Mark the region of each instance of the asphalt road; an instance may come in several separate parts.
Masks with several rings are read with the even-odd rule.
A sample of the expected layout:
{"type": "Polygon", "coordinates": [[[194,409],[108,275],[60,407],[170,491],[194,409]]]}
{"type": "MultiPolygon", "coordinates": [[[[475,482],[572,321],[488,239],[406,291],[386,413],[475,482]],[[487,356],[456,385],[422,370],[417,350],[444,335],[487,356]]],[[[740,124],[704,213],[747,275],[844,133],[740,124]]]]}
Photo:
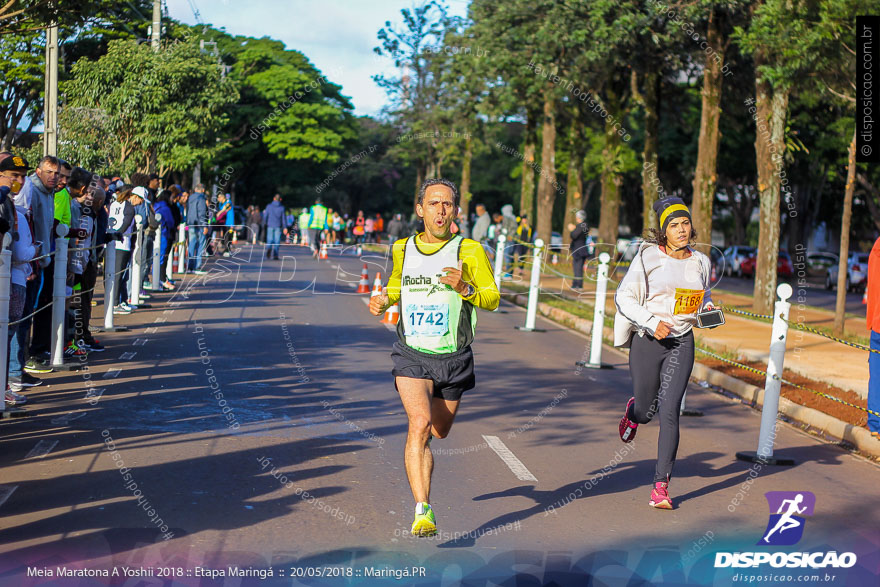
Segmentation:
{"type": "MultiPolygon", "coordinates": [[[[69,584],[34,575],[42,570],[147,568],[147,579],[120,576],[76,579],[76,585],[279,585],[396,584],[543,585],[594,584],[653,584],[733,585],[735,573],[759,571],[713,567],[716,553],[755,550],[768,522],[767,491],[811,491],[818,501],[799,545],[776,550],[855,552],[859,562],[851,569],[838,569],[835,585],[876,584],[880,551],[880,467],[780,422],[774,454],[796,460],[794,468],[754,465],[734,459],[735,451],[756,449],[760,414],[732,399],[692,383],[687,407],[702,410],[705,416],[685,419],[671,493],[678,509],[660,512],[647,506],[656,455],[657,422],[640,427],[633,446],[621,444],[616,428],[631,385],[625,356],[607,349],[604,358],[613,368],[594,371],[574,367],[587,351],[589,340],[539,318],[543,332],[523,332],[524,312],[506,303],[498,313],[480,312],[475,354],[478,388],[466,394],[450,437],[434,441],[435,467],[432,497],[441,534],[432,540],[409,537],[413,503],[402,462],[406,420],[390,376],[393,332],[368,313],[362,296],[353,294],[363,261],[348,255],[317,262],[300,247],[285,247],[283,261],[265,261],[259,251],[246,246],[236,257],[212,261],[210,273],[157,298],[154,307],[119,319],[132,330],[101,336],[108,352],[90,357],[88,372],[46,375],[46,385],[31,390],[29,417],[4,421],[0,443],[0,585],[69,584]],[[234,566],[274,571],[266,581],[227,576],[234,566]],[[405,569],[425,577],[393,579],[405,569]],[[223,572],[213,582],[202,575],[223,572]]],[[[376,270],[391,273],[384,259],[369,257],[371,283],[376,270]]],[[[784,568],[797,576],[826,572],[784,568]]]]}

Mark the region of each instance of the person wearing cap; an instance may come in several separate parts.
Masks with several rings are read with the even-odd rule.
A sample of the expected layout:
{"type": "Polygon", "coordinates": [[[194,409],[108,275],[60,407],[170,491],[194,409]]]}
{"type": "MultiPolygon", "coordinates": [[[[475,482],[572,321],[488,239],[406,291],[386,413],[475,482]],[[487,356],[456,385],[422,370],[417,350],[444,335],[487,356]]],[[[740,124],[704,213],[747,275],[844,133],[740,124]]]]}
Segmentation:
{"type": "Polygon", "coordinates": [[[680,407],[694,363],[694,338],[692,330],[696,324],[696,313],[712,308],[710,286],[711,264],[709,258],[692,247],[696,238],[688,208],[680,198],[668,197],[655,202],[654,207],[659,223],[658,228],[650,229],[615,294],[616,313],[614,327],[614,346],[630,348],[629,362],[634,394],[626,404],[625,413],[619,424],[619,435],[624,442],[632,442],[639,424],[648,423],[659,410],[660,416],[658,455],[649,505],[661,509],[673,509],[673,503],[667,491],[679,443],[679,425],[680,407]]]}
{"type": "MultiPolygon", "coordinates": [[[[24,158],[7,153],[0,154],[0,228],[2,233],[12,232],[13,240],[11,244],[12,258],[9,309],[8,315],[10,323],[18,321],[23,315],[26,299],[26,280],[32,271],[30,260],[37,256],[37,249],[32,242],[31,235],[25,216],[14,207],[13,198],[22,188],[29,166],[24,158]]],[[[5,391],[4,401],[10,405],[17,405],[27,402],[26,396],[16,393],[24,388],[42,384],[41,380],[23,371],[25,359],[23,350],[26,346],[26,332],[19,332],[18,324],[10,324],[8,332],[6,363],[8,387],[5,391]]]]}
{"type": "Polygon", "coordinates": [[[10,231],[16,222],[16,211],[14,198],[21,190],[25,181],[26,174],[29,169],[27,162],[23,157],[15,156],[10,153],[6,152],[0,155],[0,240],[2,235],[10,231]]]}

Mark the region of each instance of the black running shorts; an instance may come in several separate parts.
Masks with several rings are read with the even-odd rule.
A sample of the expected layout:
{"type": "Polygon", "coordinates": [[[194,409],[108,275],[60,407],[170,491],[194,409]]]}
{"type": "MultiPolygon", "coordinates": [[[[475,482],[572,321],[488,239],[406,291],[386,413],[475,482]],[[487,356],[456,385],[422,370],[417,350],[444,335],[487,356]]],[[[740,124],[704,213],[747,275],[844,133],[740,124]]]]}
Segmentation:
{"type": "Polygon", "coordinates": [[[463,393],[475,387],[474,362],[473,355],[470,345],[456,352],[447,354],[430,354],[419,352],[404,345],[399,341],[395,341],[391,355],[394,366],[392,373],[395,377],[405,377],[419,379],[427,379],[433,381],[434,387],[433,396],[450,401],[458,401],[463,393]]]}

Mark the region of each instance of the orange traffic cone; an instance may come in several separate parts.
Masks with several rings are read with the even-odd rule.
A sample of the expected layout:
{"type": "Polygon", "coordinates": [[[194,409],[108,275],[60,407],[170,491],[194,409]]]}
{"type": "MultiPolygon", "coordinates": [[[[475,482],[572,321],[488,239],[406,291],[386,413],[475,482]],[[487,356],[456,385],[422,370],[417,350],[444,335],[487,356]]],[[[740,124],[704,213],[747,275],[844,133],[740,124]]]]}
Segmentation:
{"type": "MultiPolygon", "coordinates": [[[[399,312],[397,303],[396,303],[388,307],[381,321],[382,323],[393,324],[397,324],[399,319],[399,312]]],[[[387,288],[383,288],[383,293],[387,294],[387,288]]]]}
{"type": "Polygon", "coordinates": [[[367,265],[364,263],[361,276],[358,287],[357,292],[355,292],[359,294],[370,293],[370,289],[369,285],[367,265]]]}
{"type": "Polygon", "coordinates": [[[292,245],[296,245],[298,244],[299,236],[298,234],[294,234],[292,245]]]}
{"type": "Polygon", "coordinates": [[[558,256],[557,254],[553,254],[552,259],[552,261],[551,261],[554,266],[558,264],[558,256]]]}
{"type": "Polygon", "coordinates": [[[373,289],[370,297],[383,294],[383,288],[382,284],[381,273],[377,272],[374,282],[373,289]]]}
{"type": "Polygon", "coordinates": [[[322,243],[319,259],[325,260],[329,258],[328,256],[327,247],[326,243],[322,243]]]}
{"type": "Polygon", "coordinates": [[[863,305],[867,305],[868,296],[867,295],[867,291],[865,291],[864,295],[863,293],[862,303],[863,305]]]}
{"type": "Polygon", "coordinates": [[[710,281],[714,283],[715,282],[717,278],[717,274],[716,267],[713,263],[711,269],[710,281]]]}
{"type": "Polygon", "coordinates": [[[356,254],[359,258],[362,254],[362,246],[359,244],[358,243],[356,254]]]}

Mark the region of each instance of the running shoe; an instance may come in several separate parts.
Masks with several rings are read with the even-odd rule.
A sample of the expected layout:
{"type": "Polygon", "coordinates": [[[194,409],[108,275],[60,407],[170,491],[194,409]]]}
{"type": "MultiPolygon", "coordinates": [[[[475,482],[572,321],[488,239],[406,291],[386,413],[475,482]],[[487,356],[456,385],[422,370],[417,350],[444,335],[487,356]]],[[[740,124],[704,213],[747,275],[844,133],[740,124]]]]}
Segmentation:
{"type": "Polygon", "coordinates": [[[96,339],[93,338],[87,341],[81,338],[78,342],[78,346],[84,349],[89,352],[101,352],[105,351],[105,347],[96,339]]]}
{"type": "Polygon", "coordinates": [[[201,270],[195,270],[193,273],[196,275],[206,275],[207,273],[207,271],[201,270]]]}
{"type": "Polygon", "coordinates": [[[54,370],[45,362],[41,362],[35,358],[32,358],[28,360],[23,369],[26,372],[33,374],[41,374],[50,373],[54,370]]]}
{"type": "Polygon", "coordinates": [[[415,519],[412,526],[411,533],[417,536],[426,537],[436,534],[436,523],[434,513],[430,505],[424,501],[416,505],[415,510],[415,519]]]}
{"type": "Polygon", "coordinates": [[[668,481],[666,482],[655,482],[652,491],[649,503],[652,507],[660,509],[666,509],[670,510],[673,509],[673,503],[668,493],[668,481]]]}
{"type": "Polygon", "coordinates": [[[20,391],[24,388],[37,386],[43,384],[42,380],[27,373],[28,372],[23,372],[21,376],[9,376],[8,381],[9,388],[13,391],[20,391]]]}
{"type": "Polygon", "coordinates": [[[133,310],[128,304],[120,304],[115,306],[113,312],[114,315],[124,315],[131,314],[133,310]]]}
{"type": "Polygon", "coordinates": [[[629,419],[634,405],[634,396],[627,402],[625,413],[621,419],[619,425],[619,434],[622,441],[626,443],[630,442],[634,439],[639,424],[629,419]]]}
{"type": "Polygon", "coordinates": [[[145,282],[142,284],[142,288],[147,289],[152,289],[152,283],[150,282],[145,282]]]}
{"type": "Polygon", "coordinates": [[[176,288],[175,287],[171,282],[167,281],[163,282],[162,286],[165,291],[172,291],[176,288]]]}
{"type": "Polygon", "coordinates": [[[7,405],[11,405],[13,406],[22,404],[27,403],[27,398],[23,395],[17,393],[11,389],[7,389],[5,393],[5,401],[7,405]]]}
{"type": "Polygon", "coordinates": [[[87,355],[87,351],[81,348],[72,341],[71,341],[63,351],[63,357],[66,358],[81,357],[87,355]]]}

